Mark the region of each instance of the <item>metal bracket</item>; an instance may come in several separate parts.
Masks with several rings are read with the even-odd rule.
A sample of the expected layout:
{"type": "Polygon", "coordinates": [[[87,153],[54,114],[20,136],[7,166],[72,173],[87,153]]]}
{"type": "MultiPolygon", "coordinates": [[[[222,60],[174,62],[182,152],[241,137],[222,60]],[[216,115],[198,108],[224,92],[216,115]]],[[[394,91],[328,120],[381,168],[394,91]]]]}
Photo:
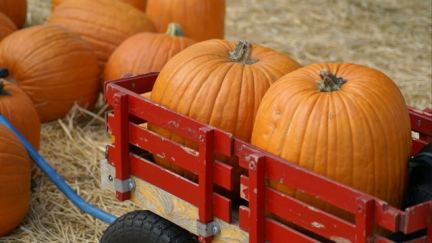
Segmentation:
{"type": "Polygon", "coordinates": [[[220,227],[218,223],[214,221],[211,222],[207,224],[202,224],[201,222],[197,221],[197,232],[199,236],[206,237],[214,236],[220,233],[220,227]]]}
{"type": "Polygon", "coordinates": [[[120,180],[116,178],[114,181],[114,186],[116,191],[122,193],[130,192],[134,190],[136,185],[135,184],[134,180],[131,178],[124,180],[120,180]]]}

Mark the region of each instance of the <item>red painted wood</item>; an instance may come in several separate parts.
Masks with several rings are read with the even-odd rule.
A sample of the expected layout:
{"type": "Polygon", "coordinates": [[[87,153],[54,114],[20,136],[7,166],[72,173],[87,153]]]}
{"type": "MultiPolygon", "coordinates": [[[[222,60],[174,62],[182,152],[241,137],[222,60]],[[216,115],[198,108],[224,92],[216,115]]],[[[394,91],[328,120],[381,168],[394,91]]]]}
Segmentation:
{"type": "MultiPolygon", "coordinates": [[[[198,152],[180,145],[170,140],[143,128],[136,124],[130,123],[129,126],[130,133],[129,142],[134,145],[153,154],[158,154],[166,160],[177,165],[190,172],[197,175],[199,171],[198,156],[198,152]]],[[[233,177],[233,167],[219,161],[215,161],[214,166],[214,182],[225,189],[230,190],[233,188],[232,175],[233,177]]],[[[114,123],[115,119],[112,113],[107,116],[108,125],[114,123]]]]}
{"type": "Polygon", "coordinates": [[[373,199],[367,198],[358,198],[356,201],[357,206],[356,219],[355,217],[356,224],[356,228],[355,241],[358,242],[368,242],[366,243],[372,242],[374,234],[374,219],[375,217],[374,212],[375,204],[373,199]]]}
{"type": "Polygon", "coordinates": [[[284,225],[273,220],[267,218],[266,223],[266,239],[268,242],[275,243],[285,243],[289,242],[304,243],[317,243],[320,241],[315,240],[284,225]]]}
{"type": "Polygon", "coordinates": [[[126,94],[131,94],[135,93],[140,94],[145,93],[151,91],[156,80],[158,73],[151,73],[147,74],[131,77],[118,80],[108,81],[104,83],[104,97],[106,102],[112,106],[112,98],[116,92],[121,91],[127,91],[126,94]]]}
{"type": "MultiPolygon", "coordinates": [[[[287,162],[282,159],[267,153],[240,140],[235,139],[235,152],[239,157],[243,158],[256,153],[262,153],[266,155],[266,179],[280,182],[290,188],[301,188],[306,193],[312,195],[319,196],[321,200],[328,202],[350,212],[354,213],[356,209],[354,202],[359,195],[362,195],[362,193],[351,188],[337,183],[327,178],[295,165],[295,164],[287,162]],[[321,185],[318,187],[315,185],[321,185]]],[[[241,167],[247,168],[246,164],[240,162],[241,167]]]]}
{"type": "MultiPolygon", "coordinates": [[[[198,185],[176,174],[140,157],[131,154],[130,157],[132,174],[147,182],[160,188],[198,207],[199,203],[198,194],[198,185]]],[[[231,201],[228,199],[216,193],[213,193],[214,211],[215,216],[227,222],[231,222],[231,201]]]]}
{"type": "Polygon", "coordinates": [[[213,147],[214,130],[207,128],[203,129],[202,127],[199,132],[199,156],[198,160],[199,166],[199,176],[198,195],[199,221],[203,224],[210,223],[213,219],[213,202],[212,198],[213,190],[213,163],[214,161],[213,156],[214,152],[213,147]]]}
{"type": "MultiPolygon", "coordinates": [[[[115,128],[116,133],[113,134],[116,139],[114,143],[115,147],[114,154],[115,178],[122,181],[130,178],[130,164],[128,160],[128,155],[129,148],[128,139],[129,135],[128,124],[128,96],[121,93],[119,93],[114,96],[114,106],[113,108],[115,116],[121,118],[116,120],[115,120],[113,125],[115,128]]],[[[130,197],[130,193],[123,193],[116,191],[116,197],[121,201],[128,200],[130,197]]]]}
{"type": "MultiPolygon", "coordinates": [[[[285,225],[274,220],[269,218],[265,218],[265,227],[264,225],[265,233],[265,242],[278,243],[297,242],[301,243],[304,242],[308,243],[313,242],[320,242],[313,239],[285,225]]],[[[245,231],[249,231],[249,225],[251,220],[249,217],[249,212],[250,214],[249,208],[242,206],[239,211],[240,227],[242,229],[245,231]]]]}
{"type": "MultiPolygon", "coordinates": [[[[143,128],[135,124],[130,124],[129,128],[131,132],[130,139],[130,143],[153,154],[160,155],[163,159],[175,164],[192,173],[198,176],[200,165],[198,161],[199,157],[199,152],[180,145],[170,140],[143,128]]],[[[215,183],[229,190],[232,189],[232,167],[216,160],[213,165],[214,181],[215,183]]]]}
{"type": "MultiPolygon", "coordinates": [[[[295,200],[286,199],[277,192],[260,189],[265,183],[252,182],[255,186],[249,188],[249,179],[262,181],[269,179],[281,182],[289,187],[296,188],[347,211],[356,214],[356,225],[355,229],[357,240],[371,238],[373,222],[391,231],[423,229],[430,225],[431,217],[430,213],[422,214],[423,207],[415,207],[408,209],[404,212],[389,206],[384,202],[318,175],[264,152],[245,142],[234,138],[230,134],[214,128],[212,141],[212,152],[227,156],[234,155],[239,157],[241,166],[248,169],[246,158],[253,154],[262,154],[266,162],[264,167],[258,172],[248,174],[252,178],[241,177],[241,183],[246,184],[246,189],[254,191],[257,187],[268,198],[266,207],[258,197],[251,198],[251,193],[245,193],[249,201],[249,206],[254,210],[249,213],[250,208],[240,207],[240,227],[251,230],[252,238],[261,241],[262,237],[259,233],[262,227],[257,221],[265,208],[278,212],[283,218],[292,218],[299,224],[303,226],[315,217],[327,223],[344,224],[322,212],[308,211],[307,205],[297,204],[295,200]],[[279,200],[289,204],[291,208],[296,208],[295,212],[300,212],[304,214],[304,218],[296,218],[288,211],[275,203],[279,200]],[[357,201],[362,197],[366,201],[357,201]],[[250,218],[249,214],[255,215],[250,218]]],[[[115,94],[121,93],[127,96],[128,106],[128,113],[121,115],[114,114],[116,118],[109,122],[109,128],[115,137],[123,142],[124,138],[116,130],[120,130],[118,120],[129,119],[133,122],[138,120],[133,117],[148,121],[195,142],[199,142],[199,130],[203,128],[213,128],[167,109],[138,95],[150,90],[156,78],[154,73],[153,75],[129,78],[107,84],[105,93],[107,102],[113,107],[116,101],[115,94]]],[[[213,194],[212,198],[202,191],[198,194],[198,185],[141,158],[127,155],[132,164],[131,173],[138,176],[155,185],[195,205],[200,204],[208,212],[213,209],[215,216],[230,221],[231,201],[217,194],[213,194]],[[199,202],[198,195],[207,195],[206,200],[199,202]],[[213,200],[213,208],[206,205],[213,200]]],[[[284,242],[288,239],[292,242],[311,242],[311,239],[282,224],[270,219],[265,219],[264,227],[265,239],[271,242],[284,242]]],[[[183,156],[182,160],[189,156],[179,155],[183,153],[174,144],[158,142],[158,138],[149,136],[149,144],[137,142],[145,136],[134,130],[132,138],[128,141],[142,148],[147,147],[156,151],[171,155],[176,159],[183,156]],[[159,151],[155,146],[160,145],[159,151]]],[[[411,121],[413,125],[413,130],[420,132],[420,138],[427,141],[432,138],[432,115],[426,112],[421,112],[410,110],[411,121]]],[[[208,185],[219,181],[228,176],[225,169],[218,170],[215,162],[215,166],[201,168],[201,170],[194,171],[195,165],[188,161],[179,163],[189,170],[195,172],[205,179],[208,191],[208,185]],[[203,177],[202,173],[215,177],[209,181],[207,176],[203,177]],[[207,172],[214,169],[214,173],[207,172]]],[[[414,153],[420,149],[424,142],[414,141],[413,146],[414,153]]],[[[111,163],[119,154],[112,152],[110,147],[108,154],[111,163]]],[[[430,227],[428,236],[432,235],[430,227]]],[[[124,164],[128,159],[121,160],[124,164]]],[[[201,214],[205,218],[212,218],[201,214]]],[[[325,230],[324,235],[330,233],[325,230]]],[[[212,159],[208,156],[207,161],[212,159]]]]}
{"type": "Polygon", "coordinates": [[[248,158],[249,166],[249,198],[250,219],[249,228],[249,243],[264,243],[265,235],[265,231],[262,230],[265,225],[265,162],[265,157],[253,154],[248,158]]]}
{"type": "Polygon", "coordinates": [[[419,204],[409,208],[405,210],[405,211],[402,218],[402,231],[407,234],[417,231],[426,227],[425,226],[429,225],[429,231],[431,226],[432,222],[428,222],[426,217],[418,217],[418,215],[429,215],[429,220],[432,219],[432,202],[424,202],[426,203],[419,204]]]}
{"type": "Polygon", "coordinates": [[[248,207],[242,205],[242,206],[239,207],[239,227],[243,230],[247,232],[249,228],[249,208],[246,208],[248,207]]]}
{"type": "Polygon", "coordinates": [[[432,113],[428,113],[411,109],[409,109],[410,115],[411,124],[411,128],[412,130],[420,133],[429,137],[432,137],[432,113]]]}
{"type": "Polygon", "coordinates": [[[354,242],[355,229],[355,225],[354,225],[336,217],[293,198],[278,192],[275,190],[267,188],[266,192],[267,204],[267,210],[271,213],[287,221],[293,222],[297,225],[303,228],[315,233],[328,239],[332,237],[337,237],[340,239],[346,239],[354,242]]]}
{"type": "Polygon", "coordinates": [[[427,146],[427,142],[426,142],[422,140],[414,139],[412,143],[412,148],[411,155],[413,156],[417,154],[426,144],[427,146]]]}

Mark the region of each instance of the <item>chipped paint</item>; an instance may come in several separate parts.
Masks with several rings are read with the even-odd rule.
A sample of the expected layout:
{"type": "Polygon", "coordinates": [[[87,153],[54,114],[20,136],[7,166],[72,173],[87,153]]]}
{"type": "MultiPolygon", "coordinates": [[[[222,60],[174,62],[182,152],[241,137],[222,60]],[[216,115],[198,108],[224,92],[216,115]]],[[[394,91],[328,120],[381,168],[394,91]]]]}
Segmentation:
{"type": "Polygon", "coordinates": [[[198,151],[192,149],[184,146],[181,146],[182,149],[187,153],[194,156],[198,156],[199,155],[198,151]]]}
{"type": "Polygon", "coordinates": [[[331,236],[330,239],[331,240],[337,243],[351,243],[351,241],[345,238],[337,236],[331,236]]]}
{"type": "Polygon", "coordinates": [[[155,154],[162,159],[164,159],[166,157],[165,153],[161,153],[163,154],[155,154]]]}
{"type": "Polygon", "coordinates": [[[308,209],[315,212],[319,212],[320,211],[316,208],[312,206],[307,206],[308,209]]]}
{"type": "Polygon", "coordinates": [[[312,227],[320,229],[320,228],[324,228],[326,227],[322,224],[318,222],[315,221],[311,223],[312,227]]]}

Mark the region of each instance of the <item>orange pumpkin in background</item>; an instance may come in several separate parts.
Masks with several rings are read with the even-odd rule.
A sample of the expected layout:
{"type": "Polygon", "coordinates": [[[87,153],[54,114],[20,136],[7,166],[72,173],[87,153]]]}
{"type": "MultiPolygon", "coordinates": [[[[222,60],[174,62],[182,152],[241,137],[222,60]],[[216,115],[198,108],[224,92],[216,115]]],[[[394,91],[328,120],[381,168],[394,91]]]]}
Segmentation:
{"type": "Polygon", "coordinates": [[[108,59],[112,53],[124,40],[133,35],[140,32],[155,32],[154,26],[150,19],[141,11],[124,2],[113,0],[76,0],[72,1],[66,1],[56,8],[47,23],[65,27],[74,32],[79,34],[82,38],[90,43],[97,57],[101,68],[103,68],[108,59]]]}
{"type": "Polygon", "coordinates": [[[41,25],[28,28],[17,31],[5,38],[0,44],[0,67],[7,67],[10,73],[8,80],[15,82],[31,99],[42,121],[46,122],[64,117],[75,103],[90,109],[96,101],[99,88],[100,71],[96,58],[89,45],[75,34],[60,26],[48,25],[41,25]]]}
{"type": "Polygon", "coordinates": [[[30,195],[31,166],[31,162],[26,151],[16,136],[8,129],[4,126],[0,124],[0,209],[0,237],[6,235],[17,227],[25,217],[29,209],[30,195]]]}
{"type": "Polygon", "coordinates": [[[28,96],[16,85],[0,78],[0,114],[13,124],[16,129],[37,149],[39,148],[41,126],[39,117],[37,112],[33,106],[32,102],[28,96]]]}
{"type": "MultiPolygon", "coordinates": [[[[334,180],[382,199],[397,207],[401,205],[406,184],[407,166],[411,148],[411,133],[409,116],[403,96],[394,82],[381,72],[361,65],[324,63],[310,65],[288,74],[281,78],[268,90],[259,107],[254,126],[252,137],[253,144],[286,160],[334,180]]],[[[326,205],[300,192],[291,190],[275,182],[272,185],[279,190],[305,201],[328,209],[326,205]]]]}
{"type": "Polygon", "coordinates": [[[15,25],[5,14],[1,13],[0,14],[0,41],[10,34],[17,30],[17,28],[15,25]]]}
{"type": "Polygon", "coordinates": [[[211,39],[224,39],[225,0],[148,0],[146,13],[151,18],[159,32],[163,32],[166,30],[169,23],[174,22],[179,23],[183,28],[185,35],[186,36],[195,40],[200,41],[211,39]]]}
{"type": "Polygon", "coordinates": [[[2,12],[10,18],[15,24],[18,28],[21,28],[24,24],[26,20],[27,10],[27,1],[25,0],[0,0],[0,12],[2,12]]]}
{"type": "MultiPolygon", "coordinates": [[[[121,1],[130,4],[140,10],[145,11],[147,2],[147,0],[119,0],[121,1]]],[[[57,6],[63,2],[67,1],[65,0],[51,0],[51,9],[54,11],[57,6]]]]}
{"type": "Polygon", "coordinates": [[[169,59],[182,50],[196,42],[192,40],[184,37],[180,25],[172,23],[165,34],[153,33],[140,33],[133,36],[124,41],[114,52],[107,63],[105,70],[105,80],[113,80],[118,79],[126,75],[132,75],[143,74],[151,72],[159,72],[169,59]]]}
{"type": "MultiPolygon", "coordinates": [[[[246,141],[250,139],[255,114],[263,96],[272,83],[285,74],[297,69],[300,65],[285,55],[268,48],[242,41],[236,43],[223,40],[208,40],[191,46],[176,55],[164,66],[157,79],[151,94],[151,99],[175,111],[188,116],[196,120],[224,130],[246,141]]],[[[164,130],[150,124],[149,128],[166,137],[172,138],[181,143],[196,149],[195,144],[183,140],[164,130]]],[[[165,162],[164,166],[170,168],[171,164],[165,162]]],[[[179,171],[177,167],[172,170],[179,171]]]]}

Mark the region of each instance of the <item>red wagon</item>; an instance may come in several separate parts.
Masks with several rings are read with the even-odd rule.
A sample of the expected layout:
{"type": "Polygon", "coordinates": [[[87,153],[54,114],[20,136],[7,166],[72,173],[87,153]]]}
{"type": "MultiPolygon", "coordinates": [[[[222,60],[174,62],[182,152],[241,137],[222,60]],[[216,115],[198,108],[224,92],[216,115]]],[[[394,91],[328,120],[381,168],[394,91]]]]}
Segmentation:
{"type": "MultiPolygon", "coordinates": [[[[337,242],[393,242],[373,229],[377,226],[391,232],[401,232],[405,234],[417,233],[417,237],[409,242],[432,242],[432,201],[422,203],[401,211],[374,197],[345,186],[276,157],[234,137],[230,134],[177,113],[153,102],[140,95],[151,90],[157,75],[153,73],[124,79],[107,83],[105,89],[105,97],[112,110],[106,117],[109,131],[113,136],[113,142],[107,148],[107,163],[102,163],[102,179],[105,185],[115,190],[117,198],[121,200],[130,200],[197,236],[200,242],[246,242],[259,243],[332,241],[337,242]],[[266,186],[265,180],[279,181],[288,187],[295,188],[352,214],[355,219],[353,224],[266,186]],[[148,130],[143,126],[147,121],[197,143],[199,150],[192,150],[148,130]],[[198,182],[191,181],[152,162],[150,154],[156,154],[197,176],[198,182]],[[237,180],[240,180],[240,193],[245,202],[237,206],[228,198],[214,191],[215,185],[228,191],[234,191],[237,180]],[[215,159],[214,154],[238,159],[240,166],[249,172],[235,179],[232,167],[215,159]],[[268,217],[269,213],[278,217],[268,217]],[[288,221],[293,223],[289,225],[283,223],[288,221]]],[[[432,140],[432,113],[420,112],[410,109],[412,129],[416,136],[413,140],[413,155],[432,140]]]]}

